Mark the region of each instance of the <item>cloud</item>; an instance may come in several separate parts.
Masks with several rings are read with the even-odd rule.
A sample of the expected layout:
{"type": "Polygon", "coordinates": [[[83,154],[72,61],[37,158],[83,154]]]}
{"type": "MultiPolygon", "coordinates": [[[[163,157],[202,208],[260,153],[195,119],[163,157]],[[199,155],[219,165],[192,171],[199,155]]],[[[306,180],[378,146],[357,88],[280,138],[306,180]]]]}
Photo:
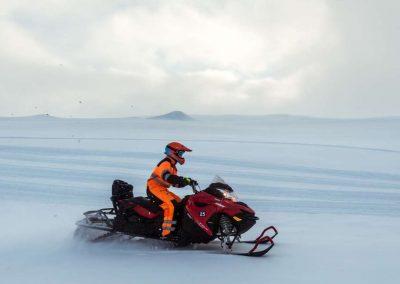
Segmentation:
{"type": "MultiPolygon", "coordinates": [[[[375,54],[367,46],[359,53],[347,45],[350,38],[355,45],[354,36],[361,31],[358,25],[369,22],[367,16],[373,13],[373,9],[366,11],[361,23],[351,19],[352,12],[343,13],[345,7],[358,5],[315,0],[305,1],[181,1],[172,2],[158,1],[133,2],[129,1],[63,1],[45,0],[34,6],[28,1],[2,1],[0,20],[0,40],[5,43],[0,48],[0,97],[4,103],[0,107],[0,115],[46,112],[67,116],[115,116],[153,114],[179,109],[193,113],[229,113],[260,114],[281,112],[316,115],[342,115],[341,106],[344,101],[338,93],[354,89],[356,84],[346,81],[347,76],[357,81],[357,71],[343,61],[354,52],[360,61],[375,54]],[[336,108],[324,107],[327,100],[336,108]],[[330,78],[335,78],[338,82],[332,83],[330,78]],[[348,72],[341,70],[345,65],[348,72]]],[[[383,47],[392,43],[386,42],[374,47],[383,47]]],[[[372,33],[379,37],[379,29],[372,33]]],[[[354,106],[353,101],[346,116],[354,106]]],[[[392,75],[394,71],[390,69],[387,74],[392,75]]],[[[372,110],[362,114],[374,114],[372,110]]],[[[382,18],[375,14],[377,20],[382,18]]]]}
{"type": "Polygon", "coordinates": [[[5,21],[0,21],[0,58],[4,58],[21,62],[41,64],[65,64],[64,60],[51,53],[37,40],[30,34],[21,28],[11,22],[5,21]]]}

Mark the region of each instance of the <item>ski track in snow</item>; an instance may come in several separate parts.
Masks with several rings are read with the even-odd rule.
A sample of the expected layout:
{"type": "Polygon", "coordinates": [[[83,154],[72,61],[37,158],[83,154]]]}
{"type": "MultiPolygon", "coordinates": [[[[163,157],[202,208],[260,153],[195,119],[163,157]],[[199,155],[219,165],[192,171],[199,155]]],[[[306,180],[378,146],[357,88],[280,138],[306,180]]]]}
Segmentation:
{"type": "MultiPolygon", "coordinates": [[[[219,165],[218,174],[231,181],[235,188],[242,190],[250,200],[254,200],[258,207],[281,211],[296,211],[303,212],[308,209],[324,213],[336,213],[344,210],[348,213],[381,214],[400,215],[400,208],[396,206],[400,199],[400,176],[347,171],[331,171],[324,169],[302,168],[268,165],[273,172],[269,173],[266,166],[264,172],[254,171],[249,164],[238,165],[233,168],[211,159],[207,162],[207,157],[199,157],[202,162],[198,163],[195,158],[191,162],[191,168],[196,170],[196,176],[211,176],[215,171],[207,168],[208,164],[219,165]],[[278,202],[272,199],[279,197],[278,202]],[[332,187],[327,191],[326,186],[332,187]],[[245,176],[238,176],[238,172],[245,176]]],[[[102,151],[81,151],[74,153],[60,149],[42,148],[0,147],[1,158],[0,162],[8,166],[0,168],[0,185],[4,188],[12,188],[12,190],[3,192],[3,196],[8,194],[18,196],[23,192],[25,196],[30,193],[37,195],[68,195],[71,190],[83,195],[100,188],[106,188],[116,176],[122,176],[136,185],[139,194],[143,194],[144,183],[153,164],[146,162],[145,157],[157,158],[155,154],[128,152],[133,158],[132,162],[122,153],[102,151]],[[121,162],[120,157],[126,157],[121,162]]],[[[106,198],[110,192],[104,190],[103,194],[106,198]]]]}
{"type": "MultiPolygon", "coordinates": [[[[367,151],[373,151],[393,153],[400,154],[400,151],[389,149],[380,148],[362,147],[343,145],[322,144],[310,143],[281,142],[277,141],[262,141],[240,140],[217,140],[213,139],[209,140],[199,139],[194,140],[192,139],[182,139],[181,142],[192,142],[215,143],[230,143],[251,144],[282,145],[286,145],[308,147],[320,147],[349,149],[367,151]]],[[[118,137],[120,138],[104,137],[44,137],[22,136],[0,136],[0,139],[13,140],[72,140],[77,141],[75,140],[83,141],[81,140],[96,141],[165,141],[165,139],[157,138],[126,138],[118,137]]]]}
{"type": "MultiPolygon", "coordinates": [[[[119,138],[126,125],[115,125],[111,131],[104,119],[98,128],[92,128],[95,122],[83,120],[73,126],[67,118],[46,123],[23,119],[9,130],[9,120],[0,120],[0,128],[8,134],[0,137],[0,198],[4,212],[2,226],[5,230],[0,237],[0,274],[5,283],[21,283],[30,278],[30,283],[120,283],[128,281],[143,283],[157,283],[165,278],[167,283],[188,281],[195,283],[213,282],[226,283],[251,283],[256,282],[295,283],[396,283],[400,281],[397,270],[400,245],[398,238],[400,231],[400,147],[388,147],[387,138],[377,139],[377,130],[359,147],[356,137],[348,147],[349,136],[340,132],[340,126],[334,129],[336,136],[346,140],[324,141],[320,137],[332,123],[320,123],[306,143],[307,137],[290,136],[291,131],[297,126],[281,124],[282,130],[294,142],[272,142],[265,139],[278,140],[280,136],[253,137],[248,129],[235,126],[230,129],[213,125],[210,132],[205,131],[209,122],[184,122],[184,127],[197,129],[203,138],[193,138],[191,134],[170,130],[171,122],[156,122],[164,134],[152,139],[142,137],[154,137],[153,121],[140,121],[130,128],[134,137],[136,127],[139,137],[119,138]],[[240,258],[219,253],[218,244],[193,246],[185,249],[175,249],[166,244],[155,241],[139,241],[117,240],[105,243],[89,244],[73,238],[74,224],[86,210],[109,206],[110,185],[114,179],[122,179],[134,184],[136,196],[145,194],[144,185],[151,170],[160,158],[163,145],[173,137],[185,141],[194,148],[193,154],[188,155],[188,163],[182,169],[182,174],[194,177],[205,187],[217,173],[233,186],[241,199],[255,209],[261,220],[248,237],[254,237],[263,226],[274,224],[280,229],[276,246],[267,257],[260,259],[240,258]],[[23,132],[37,132],[44,137],[26,136],[23,132]],[[92,138],[100,134],[106,137],[112,130],[116,137],[92,138]],[[216,134],[219,128],[227,138],[222,138],[216,134]]],[[[387,127],[382,123],[382,138],[394,127],[392,121],[387,127]]],[[[176,190],[182,196],[190,192],[183,190],[176,190]]],[[[264,125],[259,125],[259,133],[263,133],[264,125]]],[[[359,121],[356,130],[361,131],[359,121]]],[[[347,132],[352,125],[346,125],[347,132]]],[[[365,134],[369,127],[365,124],[365,134]]]]}

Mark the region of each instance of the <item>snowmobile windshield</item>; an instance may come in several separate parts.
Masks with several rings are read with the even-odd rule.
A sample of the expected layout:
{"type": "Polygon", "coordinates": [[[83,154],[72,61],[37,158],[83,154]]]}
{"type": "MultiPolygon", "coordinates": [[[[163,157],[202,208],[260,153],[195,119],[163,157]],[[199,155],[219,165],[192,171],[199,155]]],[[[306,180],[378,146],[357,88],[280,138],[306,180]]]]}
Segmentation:
{"type": "Polygon", "coordinates": [[[235,202],[238,202],[238,198],[235,192],[233,191],[230,192],[226,190],[222,190],[222,195],[223,193],[224,198],[229,199],[235,202]]]}
{"type": "Polygon", "coordinates": [[[209,193],[219,198],[223,198],[231,200],[237,203],[238,199],[238,198],[236,194],[232,188],[221,178],[217,175],[213,180],[209,187],[205,190],[209,193]]]}

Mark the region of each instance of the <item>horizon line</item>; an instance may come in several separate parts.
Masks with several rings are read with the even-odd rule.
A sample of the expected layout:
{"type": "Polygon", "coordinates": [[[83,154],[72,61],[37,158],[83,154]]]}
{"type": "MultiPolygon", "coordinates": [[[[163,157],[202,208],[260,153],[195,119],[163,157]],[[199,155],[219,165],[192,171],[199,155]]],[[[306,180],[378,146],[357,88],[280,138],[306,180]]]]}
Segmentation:
{"type": "MultiPolygon", "coordinates": [[[[277,113],[271,114],[237,114],[233,113],[229,114],[188,114],[184,112],[180,111],[172,111],[167,113],[156,115],[149,115],[127,116],[89,116],[85,117],[68,115],[70,116],[60,116],[54,115],[47,113],[42,113],[27,115],[20,115],[0,116],[0,119],[16,119],[27,118],[44,117],[62,119],[155,119],[168,119],[169,114],[180,114],[188,118],[195,117],[244,117],[251,118],[274,117],[301,118],[305,119],[326,120],[362,120],[385,119],[400,119],[400,115],[375,116],[355,117],[328,117],[308,115],[298,114],[277,113]]],[[[169,118],[171,120],[183,120],[185,119],[174,118],[169,118]]]]}

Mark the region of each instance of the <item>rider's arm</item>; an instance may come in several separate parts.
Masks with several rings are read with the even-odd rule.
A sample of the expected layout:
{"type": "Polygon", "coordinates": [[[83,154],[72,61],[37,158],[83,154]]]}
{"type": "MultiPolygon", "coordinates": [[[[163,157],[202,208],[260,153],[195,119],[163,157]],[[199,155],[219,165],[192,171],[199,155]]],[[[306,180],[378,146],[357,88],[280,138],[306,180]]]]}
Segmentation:
{"type": "Polygon", "coordinates": [[[174,187],[181,188],[186,186],[190,184],[190,179],[172,174],[168,172],[166,172],[162,177],[163,179],[169,183],[174,187]]]}

